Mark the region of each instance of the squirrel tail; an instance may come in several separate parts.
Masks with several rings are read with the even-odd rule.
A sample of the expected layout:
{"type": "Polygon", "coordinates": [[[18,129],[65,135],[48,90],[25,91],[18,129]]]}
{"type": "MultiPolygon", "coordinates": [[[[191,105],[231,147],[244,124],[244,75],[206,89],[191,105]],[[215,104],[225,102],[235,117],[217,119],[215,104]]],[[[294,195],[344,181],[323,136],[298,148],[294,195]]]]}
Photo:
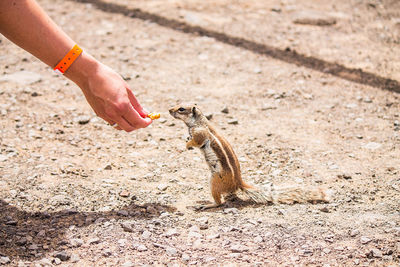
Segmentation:
{"type": "Polygon", "coordinates": [[[243,193],[249,197],[253,201],[257,203],[263,204],[280,203],[284,204],[305,203],[307,202],[315,204],[316,203],[330,203],[333,193],[333,191],[320,187],[291,186],[279,187],[275,187],[271,184],[268,184],[261,189],[245,184],[244,184],[242,188],[243,193]]]}

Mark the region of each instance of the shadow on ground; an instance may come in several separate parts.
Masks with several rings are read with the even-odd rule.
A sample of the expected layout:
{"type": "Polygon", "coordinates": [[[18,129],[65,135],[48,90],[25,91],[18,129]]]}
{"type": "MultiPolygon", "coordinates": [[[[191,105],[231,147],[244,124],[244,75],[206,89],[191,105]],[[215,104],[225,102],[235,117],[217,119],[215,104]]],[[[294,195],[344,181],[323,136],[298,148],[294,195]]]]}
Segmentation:
{"type": "Polygon", "coordinates": [[[84,227],[94,223],[108,221],[112,219],[121,220],[127,220],[131,219],[138,220],[147,220],[159,216],[163,211],[174,212],[176,209],[172,207],[154,203],[139,205],[132,203],[117,211],[103,212],[79,212],[75,210],[64,210],[52,213],[42,212],[32,213],[21,210],[0,199],[0,254],[12,258],[18,258],[26,260],[30,260],[43,257],[43,253],[50,253],[66,249],[71,246],[68,239],[66,238],[65,233],[71,226],[80,227],[84,227]]]}

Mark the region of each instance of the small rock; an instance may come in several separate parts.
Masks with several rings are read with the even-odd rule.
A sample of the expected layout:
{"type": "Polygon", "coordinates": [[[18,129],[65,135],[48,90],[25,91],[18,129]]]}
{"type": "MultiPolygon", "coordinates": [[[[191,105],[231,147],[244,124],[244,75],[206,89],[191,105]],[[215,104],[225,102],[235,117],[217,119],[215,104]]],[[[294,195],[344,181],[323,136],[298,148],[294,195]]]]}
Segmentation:
{"type": "Polygon", "coordinates": [[[44,230],[42,230],[38,232],[37,237],[41,238],[45,236],[46,235],[46,231],[44,230]]]}
{"type": "Polygon", "coordinates": [[[328,213],[331,211],[327,208],[329,207],[324,206],[326,207],[321,208],[320,211],[327,213],[328,213]]]}
{"type": "Polygon", "coordinates": [[[18,246],[22,246],[26,244],[27,243],[27,239],[24,237],[22,237],[16,241],[16,243],[18,246]]]}
{"type": "Polygon", "coordinates": [[[72,263],[76,263],[80,261],[80,257],[76,254],[72,253],[74,254],[71,254],[70,262],[72,263]]]}
{"type": "Polygon", "coordinates": [[[254,238],[254,242],[257,243],[262,243],[263,242],[263,238],[261,236],[257,236],[254,238]]]}
{"type": "Polygon", "coordinates": [[[354,229],[352,230],[351,230],[349,234],[351,237],[355,237],[355,236],[359,235],[360,231],[358,229],[354,229]]]}
{"type": "Polygon", "coordinates": [[[83,240],[81,239],[70,239],[69,242],[72,247],[79,247],[83,245],[83,240]]]}
{"type": "Polygon", "coordinates": [[[104,249],[103,253],[102,254],[103,256],[108,257],[112,255],[112,251],[109,249],[104,249]]]}
{"type": "Polygon", "coordinates": [[[130,192],[126,190],[122,190],[124,191],[121,191],[119,195],[122,197],[129,197],[130,196],[130,192]]]}
{"type": "Polygon", "coordinates": [[[263,73],[262,72],[261,68],[257,67],[253,69],[253,72],[257,74],[263,73]]]}
{"type": "Polygon", "coordinates": [[[325,248],[322,250],[325,254],[328,254],[332,251],[328,248],[325,248]]]}
{"type": "Polygon", "coordinates": [[[3,256],[1,257],[0,258],[0,265],[5,265],[10,263],[11,262],[9,258],[10,257],[3,256]]]}
{"type": "Polygon", "coordinates": [[[206,113],[204,114],[207,119],[210,120],[213,118],[213,113],[206,113]]]}
{"type": "Polygon", "coordinates": [[[238,245],[232,245],[230,248],[230,250],[234,253],[241,253],[245,252],[249,250],[249,248],[245,246],[237,244],[238,245]]]}
{"type": "Polygon", "coordinates": [[[372,240],[368,237],[364,236],[363,235],[360,239],[361,244],[366,244],[370,242],[372,240]]]}
{"type": "Polygon", "coordinates": [[[210,235],[209,235],[205,238],[208,239],[215,239],[220,238],[220,234],[218,233],[210,235]]]}
{"type": "Polygon", "coordinates": [[[31,245],[27,248],[30,250],[35,250],[39,249],[38,245],[34,244],[31,245]]]}
{"type": "Polygon", "coordinates": [[[373,248],[370,252],[371,256],[375,258],[382,258],[383,256],[383,255],[382,251],[376,248],[373,248]]]}
{"type": "Polygon", "coordinates": [[[177,256],[178,254],[178,253],[177,249],[176,249],[172,247],[167,247],[166,250],[166,254],[170,256],[177,256]]]}
{"type": "Polygon", "coordinates": [[[165,191],[168,187],[168,185],[166,184],[159,184],[157,187],[157,189],[161,191],[165,191]]]}
{"type": "Polygon", "coordinates": [[[111,170],[112,168],[111,164],[107,164],[104,168],[104,170],[111,170]]]}
{"type": "Polygon", "coordinates": [[[142,244],[140,244],[137,248],[137,249],[139,252],[143,252],[148,250],[146,246],[142,244]]]}
{"type": "Polygon", "coordinates": [[[125,210],[119,210],[117,213],[118,215],[127,217],[129,214],[129,212],[125,210]]]}
{"type": "Polygon", "coordinates": [[[58,258],[54,258],[53,261],[54,264],[56,265],[60,265],[62,261],[58,258]]]}
{"type": "Polygon", "coordinates": [[[352,179],[352,176],[349,174],[340,174],[336,176],[339,177],[337,178],[348,180],[352,179]]]}
{"type": "Polygon", "coordinates": [[[4,162],[8,160],[8,157],[4,155],[0,155],[0,162],[4,162]]]}
{"type": "Polygon", "coordinates": [[[100,243],[100,239],[98,238],[93,238],[89,240],[88,239],[88,243],[91,245],[94,244],[99,244],[100,243]]]}
{"type": "Polygon", "coordinates": [[[169,237],[175,236],[179,236],[179,234],[177,230],[178,229],[173,228],[168,230],[167,230],[165,234],[164,235],[164,236],[169,237]]]}
{"type": "Polygon", "coordinates": [[[224,107],[221,111],[223,113],[228,114],[229,112],[229,111],[228,107],[224,107]]]}
{"type": "Polygon", "coordinates": [[[188,234],[188,237],[191,238],[201,238],[203,237],[202,234],[199,233],[194,231],[190,231],[188,234]]]}
{"type": "Polygon", "coordinates": [[[70,259],[70,255],[68,254],[66,253],[68,252],[62,251],[60,252],[56,252],[54,255],[54,257],[60,259],[62,261],[68,261],[70,259]]]}
{"type": "MultiPolygon", "coordinates": [[[[40,266],[46,267],[49,266],[49,267],[53,266],[53,265],[51,260],[46,258],[44,258],[39,261],[40,266]]],[[[61,262],[59,259],[58,260],[61,262]]]]}
{"type": "Polygon", "coordinates": [[[181,259],[182,257],[182,261],[187,262],[189,262],[190,258],[190,256],[188,254],[184,253],[183,255],[182,253],[181,259]]]}
{"type": "Polygon", "coordinates": [[[227,123],[233,125],[238,125],[239,123],[237,119],[232,119],[227,122],[227,123]]]}
{"type": "Polygon", "coordinates": [[[89,117],[91,116],[87,116],[83,115],[84,116],[79,116],[74,119],[74,121],[80,123],[78,124],[83,125],[89,123],[91,118],[89,117]]]}
{"type": "Polygon", "coordinates": [[[151,237],[151,232],[146,230],[142,233],[142,238],[147,239],[151,237]]]}
{"type": "Polygon", "coordinates": [[[125,232],[133,232],[133,228],[131,223],[127,222],[123,222],[122,221],[121,226],[125,232]]]}

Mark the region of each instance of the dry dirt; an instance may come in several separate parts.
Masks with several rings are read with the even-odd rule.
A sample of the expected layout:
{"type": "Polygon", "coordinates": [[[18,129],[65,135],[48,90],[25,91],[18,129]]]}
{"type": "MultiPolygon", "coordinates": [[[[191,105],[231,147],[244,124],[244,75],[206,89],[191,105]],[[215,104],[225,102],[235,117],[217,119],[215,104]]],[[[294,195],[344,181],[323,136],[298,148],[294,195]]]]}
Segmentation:
{"type": "Polygon", "coordinates": [[[60,1],[40,0],[39,2],[55,21],[87,51],[119,72],[128,82],[143,105],[150,110],[162,113],[162,118],[147,128],[129,134],[115,130],[94,115],[77,86],[55,74],[44,64],[0,36],[0,190],[0,262],[12,266],[140,266],[144,265],[303,266],[399,266],[400,258],[400,59],[400,2],[395,0],[340,0],[204,1],[160,0],[60,1]],[[205,113],[214,115],[212,120],[232,144],[240,160],[244,179],[256,185],[270,181],[276,184],[320,185],[335,190],[332,203],[259,206],[246,202],[231,203],[219,209],[197,212],[188,207],[211,200],[208,182],[209,172],[200,151],[185,151],[186,129],[182,122],[173,120],[168,114],[168,108],[180,102],[195,102],[205,113]],[[320,25],[299,24],[295,22],[315,23],[320,25]],[[221,112],[227,106],[229,113],[221,112]]]}

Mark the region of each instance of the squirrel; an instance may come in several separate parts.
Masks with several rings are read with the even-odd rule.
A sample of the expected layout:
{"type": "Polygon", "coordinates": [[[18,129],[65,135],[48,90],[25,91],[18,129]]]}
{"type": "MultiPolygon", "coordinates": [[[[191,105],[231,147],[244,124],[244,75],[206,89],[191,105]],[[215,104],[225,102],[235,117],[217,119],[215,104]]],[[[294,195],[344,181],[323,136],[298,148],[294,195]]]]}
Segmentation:
{"type": "Polygon", "coordinates": [[[287,204],[310,202],[312,203],[325,202],[330,202],[330,196],[331,192],[320,187],[308,188],[297,186],[275,188],[271,185],[267,188],[257,188],[244,182],[241,176],[240,164],[234,151],[226,139],[216,131],[214,127],[196,105],[179,105],[170,109],[169,112],[174,118],[181,120],[188,126],[189,134],[189,138],[186,144],[186,149],[200,148],[211,171],[211,192],[215,203],[210,205],[202,205],[195,208],[198,210],[203,210],[218,207],[222,205],[222,195],[225,200],[237,198],[236,193],[239,189],[255,203],[266,204],[280,203],[287,204]]]}

